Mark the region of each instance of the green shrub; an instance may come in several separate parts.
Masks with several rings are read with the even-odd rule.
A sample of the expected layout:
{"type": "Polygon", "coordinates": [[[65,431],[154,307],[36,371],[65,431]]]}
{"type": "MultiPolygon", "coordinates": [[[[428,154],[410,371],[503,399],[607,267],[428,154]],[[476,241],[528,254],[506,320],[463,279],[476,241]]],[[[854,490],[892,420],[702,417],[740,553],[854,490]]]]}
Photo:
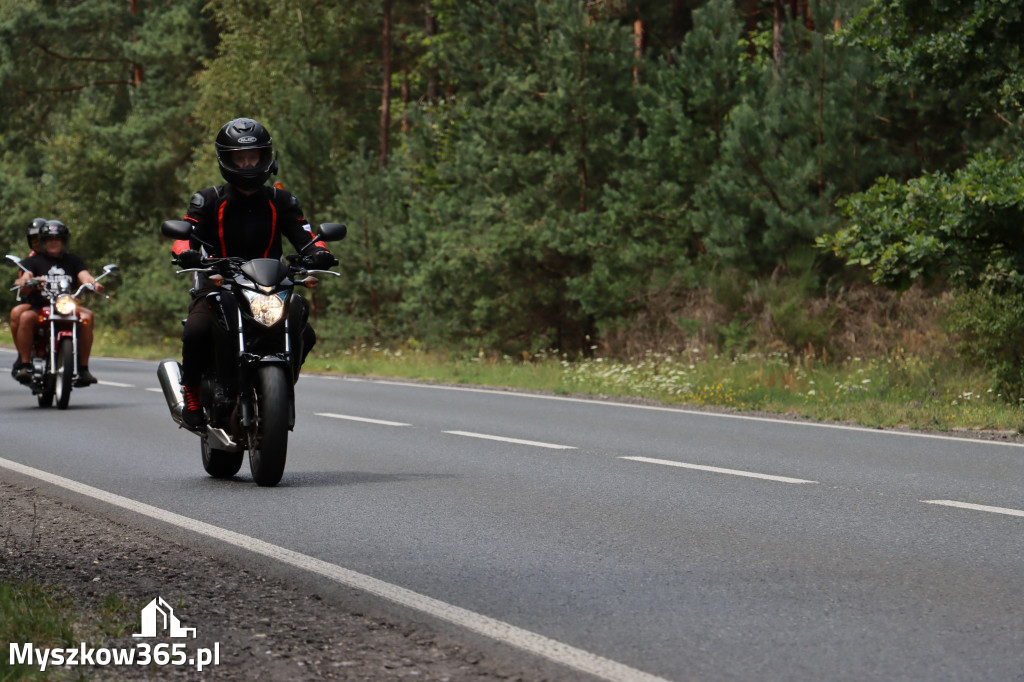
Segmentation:
{"type": "Polygon", "coordinates": [[[999,394],[1008,401],[1018,402],[1024,399],[1024,314],[1024,293],[1018,292],[1001,293],[990,288],[978,288],[959,292],[947,317],[948,329],[957,336],[956,351],[967,361],[981,366],[993,374],[999,394]]]}

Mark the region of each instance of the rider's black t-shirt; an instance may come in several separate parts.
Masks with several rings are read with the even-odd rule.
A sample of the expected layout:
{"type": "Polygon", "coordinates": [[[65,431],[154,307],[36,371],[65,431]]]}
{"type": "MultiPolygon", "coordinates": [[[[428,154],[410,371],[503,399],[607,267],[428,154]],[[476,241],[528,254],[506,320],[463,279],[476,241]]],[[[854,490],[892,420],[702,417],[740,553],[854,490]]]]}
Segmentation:
{"type": "MultiPolygon", "coordinates": [[[[57,282],[66,281],[69,290],[73,291],[77,289],[79,284],[79,273],[88,270],[84,260],[73,254],[66,254],[59,258],[54,258],[44,253],[30,256],[21,262],[23,267],[37,277],[45,277],[48,281],[57,282]]],[[[30,295],[28,302],[35,308],[45,304],[45,300],[37,290],[30,295]]]]}

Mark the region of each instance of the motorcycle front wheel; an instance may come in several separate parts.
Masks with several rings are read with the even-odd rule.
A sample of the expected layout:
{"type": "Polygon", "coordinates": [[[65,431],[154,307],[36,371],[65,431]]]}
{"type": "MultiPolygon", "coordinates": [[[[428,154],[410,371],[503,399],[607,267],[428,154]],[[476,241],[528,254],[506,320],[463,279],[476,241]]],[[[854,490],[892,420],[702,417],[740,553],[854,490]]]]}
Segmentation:
{"type": "Polygon", "coordinates": [[[214,478],[229,478],[235,475],[241,468],[244,452],[230,452],[210,447],[205,436],[201,442],[201,450],[203,466],[206,472],[214,478]]]}
{"type": "Polygon", "coordinates": [[[67,408],[71,394],[74,372],[74,356],[72,340],[64,337],[59,344],[57,354],[56,380],[55,389],[57,401],[57,408],[62,410],[67,408]]]}
{"type": "Polygon", "coordinates": [[[257,372],[257,380],[252,399],[254,413],[249,436],[249,455],[251,472],[256,483],[261,486],[275,486],[282,479],[286,459],[290,411],[290,381],[285,366],[278,364],[261,366],[257,372]]]}

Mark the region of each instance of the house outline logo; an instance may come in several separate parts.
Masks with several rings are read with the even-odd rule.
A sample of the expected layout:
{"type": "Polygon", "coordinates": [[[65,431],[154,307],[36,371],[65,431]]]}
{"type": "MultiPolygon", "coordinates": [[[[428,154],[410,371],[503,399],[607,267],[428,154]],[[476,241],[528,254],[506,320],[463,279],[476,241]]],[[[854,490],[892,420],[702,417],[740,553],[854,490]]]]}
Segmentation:
{"type": "Polygon", "coordinates": [[[141,610],[141,618],[142,632],[137,634],[133,633],[132,638],[149,638],[159,636],[158,631],[166,631],[169,636],[173,638],[189,637],[191,632],[191,638],[196,638],[196,628],[186,628],[182,627],[178,618],[174,615],[172,607],[161,597],[156,597],[141,610]]]}

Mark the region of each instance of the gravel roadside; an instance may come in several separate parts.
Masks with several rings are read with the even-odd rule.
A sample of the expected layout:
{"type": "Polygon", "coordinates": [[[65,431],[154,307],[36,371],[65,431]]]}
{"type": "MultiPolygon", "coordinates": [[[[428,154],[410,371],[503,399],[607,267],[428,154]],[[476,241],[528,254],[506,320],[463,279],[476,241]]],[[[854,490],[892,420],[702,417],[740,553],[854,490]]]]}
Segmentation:
{"type": "Polygon", "coordinates": [[[74,648],[83,636],[92,648],[135,648],[140,641],[181,641],[168,639],[142,640],[131,637],[140,631],[140,610],[158,595],[170,604],[184,627],[196,627],[196,638],[186,640],[189,653],[219,645],[219,664],[198,672],[194,666],[103,666],[64,668],[69,679],[101,680],[383,680],[402,679],[452,681],[563,679],[561,675],[515,668],[515,656],[495,656],[462,644],[452,634],[365,613],[334,595],[322,596],[261,572],[130,526],[26,486],[0,481],[0,533],[4,539],[0,560],[0,582],[29,582],[50,587],[70,600],[77,614],[74,648]],[[104,634],[97,625],[112,594],[121,605],[126,621],[116,635],[104,634]]]}

